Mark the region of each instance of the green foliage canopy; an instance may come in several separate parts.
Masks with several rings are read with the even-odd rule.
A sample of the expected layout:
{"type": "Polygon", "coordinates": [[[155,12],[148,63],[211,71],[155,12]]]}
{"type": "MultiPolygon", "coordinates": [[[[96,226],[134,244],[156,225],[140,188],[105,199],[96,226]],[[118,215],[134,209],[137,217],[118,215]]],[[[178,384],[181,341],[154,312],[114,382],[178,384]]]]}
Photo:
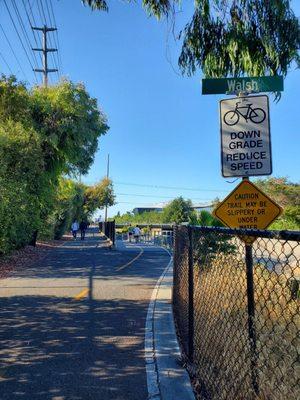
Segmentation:
{"type": "MultiPolygon", "coordinates": [[[[93,161],[98,144],[98,138],[108,130],[105,115],[98,109],[96,99],[91,98],[83,85],[65,81],[48,88],[36,87],[29,89],[13,77],[2,76],[0,80],[0,225],[0,254],[30,242],[34,232],[40,231],[44,234],[60,236],[71,217],[78,212],[78,208],[83,208],[85,200],[85,188],[61,179],[62,176],[87,172],[93,161]]],[[[98,190],[94,197],[94,204],[99,205],[95,200],[102,190],[98,190]]]]}
{"type": "Polygon", "coordinates": [[[128,212],[122,215],[117,215],[113,218],[117,224],[159,224],[163,223],[163,216],[162,212],[152,211],[150,212],[144,212],[139,214],[135,214],[128,212]]]}
{"type": "Polygon", "coordinates": [[[15,78],[2,76],[0,80],[0,117],[3,122],[10,120],[22,123],[24,127],[34,129],[38,134],[43,152],[46,170],[50,171],[57,175],[61,173],[86,174],[92,163],[97,147],[99,137],[107,132],[108,128],[105,116],[98,108],[96,99],[91,98],[82,84],[75,84],[69,81],[62,81],[58,85],[49,87],[34,87],[29,91],[23,83],[17,82],[15,78]]]}
{"type": "Polygon", "coordinates": [[[164,208],[163,213],[163,221],[167,223],[175,223],[179,224],[183,222],[190,222],[191,220],[195,215],[195,213],[192,208],[192,204],[191,200],[184,200],[183,197],[178,197],[172,201],[164,208]]]}
{"type": "Polygon", "coordinates": [[[53,194],[48,184],[49,176],[45,173],[43,157],[39,138],[35,131],[31,129],[25,129],[20,122],[9,121],[4,122],[0,121],[0,232],[0,254],[5,253],[14,248],[20,248],[29,242],[32,236],[34,231],[40,229],[42,222],[42,216],[48,213],[53,198],[53,194]]]}
{"type": "Polygon", "coordinates": [[[206,226],[223,226],[223,224],[218,220],[209,212],[205,210],[204,210],[200,212],[200,213],[195,224],[197,225],[206,226]]]}
{"type": "Polygon", "coordinates": [[[274,200],[279,203],[280,206],[284,207],[293,205],[298,206],[300,205],[300,185],[297,183],[293,183],[289,181],[286,177],[272,177],[264,179],[259,179],[254,183],[260,188],[274,200]]]}
{"type": "Polygon", "coordinates": [[[268,196],[279,204],[284,209],[282,216],[271,225],[271,229],[283,229],[300,230],[300,184],[291,182],[285,177],[272,177],[265,179],[260,179],[255,182],[257,186],[261,188],[268,196]]]}
{"type": "Polygon", "coordinates": [[[45,236],[54,236],[54,238],[59,239],[69,228],[73,220],[82,221],[80,220],[88,221],[96,210],[103,208],[106,204],[110,206],[114,204],[115,197],[111,180],[105,178],[94,186],[88,186],[70,179],[64,178],[63,177],[59,179],[59,184],[57,188],[56,196],[52,214],[49,217],[46,226],[45,236]]]}
{"type": "Polygon", "coordinates": [[[43,141],[43,147],[49,168],[56,168],[65,173],[75,173],[86,174],[93,161],[98,143],[98,138],[107,132],[108,128],[105,117],[97,106],[97,100],[90,97],[83,84],[74,84],[68,81],[63,81],[58,85],[47,88],[41,87],[35,87],[31,93],[31,103],[30,105],[34,126],[41,136],[43,141]]]}
{"type": "Polygon", "coordinates": [[[46,230],[42,233],[47,237],[53,237],[59,240],[70,226],[73,219],[80,219],[82,214],[82,208],[84,200],[84,192],[85,190],[83,185],[73,180],[61,177],[58,184],[52,213],[49,216],[45,225],[46,230]]]}
{"type": "MultiPolygon", "coordinates": [[[[183,72],[192,75],[199,67],[206,77],[219,78],[229,76],[241,76],[245,75],[252,76],[287,74],[289,68],[294,61],[299,66],[300,30],[299,23],[291,8],[291,0],[196,0],[194,4],[194,13],[191,20],[180,33],[179,38],[183,40],[182,50],[179,59],[179,64],[183,72]]],[[[143,0],[142,4],[148,14],[156,16],[159,20],[162,16],[174,15],[174,8],[182,3],[178,0],[143,0]]],[[[106,0],[82,0],[83,3],[89,5],[92,9],[109,10],[106,0]]]]}
{"type": "Polygon", "coordinates": [[[107,178],[103,178],[99,183],[95,185],[90,187],[86,187],[84,195],[83,209],[85,214],[86,218],[90,217],[97,209],[102,209],[106,206],[111,206],[115,204],[115,198],[112,181],[107,178]]]}
{"type": "Polygon", "coordinates": [[[195,12],[191,22],[187,25],[182,33],[183,39],[183,46],[179,61],[181,68],[189,74],[194,73],[199,66],[206,77],[214,77],[239,76],[246,75],[251,76],[287,74],[289,67],[294,60],[299,65],[300,30],[298,21],[291,9],[289,0],[232,0],[226,1],[210,0],[197,0],[195,4],[195,12]]]}

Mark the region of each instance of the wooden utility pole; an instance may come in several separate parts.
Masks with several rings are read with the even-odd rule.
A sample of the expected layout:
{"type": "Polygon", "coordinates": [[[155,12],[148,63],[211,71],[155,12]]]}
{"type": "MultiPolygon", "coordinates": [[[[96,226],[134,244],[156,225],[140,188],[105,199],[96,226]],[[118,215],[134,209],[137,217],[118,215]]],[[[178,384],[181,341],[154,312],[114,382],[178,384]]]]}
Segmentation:
{"type": "MultiPolygon", "coordinates": [[[[106,177],[108,180],[109,176],[109,172],[110,162],[110,157],[108,153],[107,164],[107,170],[106,177]]],[[[105,210],[105,222],[107,222],[107,205],[106,203],[105,210]]]]}
{"type": "Polygon", "coordinates": [[[39,72],[43,73],[43,83],[46,88],[48,85],[48,73],[55,72],[59,71],[56,69],[49,69],[48,66],[48,53],[57,51],[57,49],[55,48],[48,48],[47,45],[47,33],[50,32],[58,30],[56,29],[58,28],[47,27],[45,24],[42,28],[38,27],[32,27],[33,30],[42,31],[43,35],[43,48],[32,48],[33,51],[41,51],[43,54],[43,68],[41,69],[34,69],[35,72],[39,72]]]}

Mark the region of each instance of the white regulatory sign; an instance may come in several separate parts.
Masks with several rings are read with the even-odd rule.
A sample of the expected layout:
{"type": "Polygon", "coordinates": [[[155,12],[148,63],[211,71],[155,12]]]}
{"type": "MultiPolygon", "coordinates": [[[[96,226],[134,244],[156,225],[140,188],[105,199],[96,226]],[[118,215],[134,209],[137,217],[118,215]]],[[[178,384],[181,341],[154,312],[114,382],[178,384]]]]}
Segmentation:
{"type": "Polygon", "coordinates": [[[225,177],[239,177],[248,176],[271,175],[272,169],[270,132],[268,95],[256,96],[239,97],[220,101],[221,147],[222,169],[222,175],[225,177]]]}

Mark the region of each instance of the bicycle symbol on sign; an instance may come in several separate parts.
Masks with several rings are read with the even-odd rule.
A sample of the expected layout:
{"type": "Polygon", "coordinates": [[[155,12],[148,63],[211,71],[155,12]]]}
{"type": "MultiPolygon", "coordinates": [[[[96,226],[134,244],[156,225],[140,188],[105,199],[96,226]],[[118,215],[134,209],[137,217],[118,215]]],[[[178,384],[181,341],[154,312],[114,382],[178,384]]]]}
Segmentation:
{"type": "Polygon", "coordinates": [[[240,119],[240,116],[244,118],[247,123],[249,119],[250,121],[257,124],[261,123],[265,120],[266,116],[266,115],[265,111],[261,108],[252,108],[252,103],[244,106],[240,106],[238,105],[242,102],[237,102],[236,105],[235,109],[229,111],[224,115],[223,119],[226,125],[232,126],[238,123],[240,119]]]}

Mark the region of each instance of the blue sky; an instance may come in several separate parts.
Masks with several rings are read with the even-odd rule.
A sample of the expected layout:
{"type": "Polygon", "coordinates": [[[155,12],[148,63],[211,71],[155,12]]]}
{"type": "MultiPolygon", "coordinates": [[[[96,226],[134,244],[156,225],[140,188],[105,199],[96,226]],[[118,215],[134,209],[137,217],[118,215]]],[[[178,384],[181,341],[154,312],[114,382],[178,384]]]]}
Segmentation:
{"type": "MultiPolygon", "coordinates": [[[[110,129],[108,134],[100,139],[99,149],[89,175],[82,179],[90,184],[105,176],[107,153],[111,158],[110,174],[115,184],[118,204],[109,210],[110,217],[118,211],[124,212],[138,206],[166,201],[180,194],[197,202],[208,201],[216,197],[224,197],[238,182],[230,183],[221,176],[220,157],[219,100],[227,96],[201,95],[201,72],[190,78],[180,76],[176,62],[181,45],[174,42],[171,24],[164,21],[159,22],[147,16],[139,4],[129,4],[121,1],[111,2],[109,13],[93,12],[82,6],[79,0],[53,0],[58,29],[63,70],[63,74],[72,80],[84,82],[91,95],[97,98],[101,107],[107,116],[110,129]],[[171,189],[153,186],[175,187],[180,189],[171,189]],[[200,190],[184,190],[184,188],[192,188],[200,190]],[[129,184],[147,185],[138,186],[129,184]]],[[[270,102],[271,129],[273,162],[273,176],[287,176],[293,181],[299,181],[299,71],[292,70],[286,80],[282,100],[278,103],[270,102]]],[[[30,83],[33,83],[33,76],[2,0],[0,4],[0,22],[12,43],[30,83]]],[[[24,79],[8,46],[0,32],[0,51],[11,68],[20,78],[24,79]]],[[[175,29],[177,34],[192,13],[192,8],[183,4],[183,11],[177,15],[175,29]]],[[[300,16],[300,4],[294,0],[296,15],[300,16]]],[[[0,59],[1,71],[8,72],[6,65],[0,59]]],[[[38,21],[38,10],[34,0],[33,9],[38,21]]],[[[22,11],[21,2],[17,1],[22,11]]]]}

